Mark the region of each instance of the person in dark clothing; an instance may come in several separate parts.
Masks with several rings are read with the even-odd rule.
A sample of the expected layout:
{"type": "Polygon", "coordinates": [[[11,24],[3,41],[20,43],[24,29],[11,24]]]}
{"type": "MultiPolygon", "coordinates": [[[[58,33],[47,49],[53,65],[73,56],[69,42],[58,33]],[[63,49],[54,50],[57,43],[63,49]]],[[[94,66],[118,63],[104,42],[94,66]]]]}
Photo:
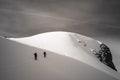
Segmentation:
{"type": "Polygon", "coordinates": [[[116,71],[117,71],[117,70],[114,65],[112,61],[112,55],[110,49],[108,48],[109,47],[104,44],[100,44],[100,48],[101,48],[99,52],[101,55],[102,59],[102,63],[103,63],[110,67],[116,71]]]}
{"type": "Polygon", "coordinates": [[[46,52],[43,53],[44,57],[45,59],[47,55],[47,53],[46,52]]]}
{"type": "Polygon", "coordinates": [[[34,59],[37,60],[37,53],[34,53],[34,59]]]}

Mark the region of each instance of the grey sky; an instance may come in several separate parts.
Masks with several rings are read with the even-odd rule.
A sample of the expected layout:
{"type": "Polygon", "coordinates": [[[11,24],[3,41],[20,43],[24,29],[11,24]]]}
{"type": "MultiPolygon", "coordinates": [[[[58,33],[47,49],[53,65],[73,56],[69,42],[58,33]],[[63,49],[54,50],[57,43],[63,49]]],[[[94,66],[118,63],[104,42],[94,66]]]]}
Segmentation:
{"type": "Polygon", "coordinates": [[[120,9],[119,11],[120,5],[120,1],[118,0],[0,0],[0,35],[7,35],[11,37],[17,37],[28,36],[44,32],[60,30],[66,31],[70,31],[93,37],[101,37],[105,35],[111,36],[111,37],[115,36],[119,36],[120,32],[119,29],[120,31],[120,9]]]}
{"type": "MultiPolygon", "coordinates": [[[[0,0],[0,36],[2,36],[6,35],[9,37],[18,37],[29,36],[45,32],[52,31],[69,31],[82,34],[82,35],[86,35],[99,40],[106,43],[109,47],[110,46],[112,53],[117,54],[112,58],[116,57],[115,62],[115,64],[120,62],[120,53],[119,55],[120,49],[119,50],[120,44],[120,0],[0,0]]],[[[116,67],[120,69],[119,65],[116,67]]]]}

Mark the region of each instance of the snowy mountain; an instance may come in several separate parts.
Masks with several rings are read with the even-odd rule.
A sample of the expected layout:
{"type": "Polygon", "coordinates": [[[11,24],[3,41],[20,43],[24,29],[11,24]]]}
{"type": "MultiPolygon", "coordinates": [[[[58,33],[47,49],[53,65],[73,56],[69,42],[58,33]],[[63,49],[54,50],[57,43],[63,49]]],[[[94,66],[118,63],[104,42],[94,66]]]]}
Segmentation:
{"type": "Polygon", "coordinates": [[[58,31],[60,32],[52,32],[40,34],[34,36],[21,38],[7,38],[9,39],[4,38],[0,38],[0,48],[1,52],[0,61],[1,66],[0,69],[0,79],[3,80],[120,80],[119,73],[115,71],[109,67],[99,61],[93,54],[91,50],[92,49],[99,50],[99,43],[101,43],[101,42],[88,37],[77,34],[76,33],[64,32],[58,31]],[[34,53],[37,53],[38,55],[38,59],[36,62],[34,59],[34,53]],[[46,57],[45,59],[43,53],[46,52],[46,57]]]}
{"type": "Polygon", "coordinates": [[[10,40],[12,40],[25,44],[39,48],[45,49],[59,54],[62,55],[68,56],[81,61],[85,62],[85,63],[95,67],[97,68],[100,67],[99,69],[102,68],[98,65],[94,65],[95,61],[93,57],[89,57],[89,56],[93,56],[92,54],[94,53],[90,50],[94,50],[99,51],[100,49],[100,44],[103,42],[98,41],[93,39],[79,34],[68,32],[59,31],[57,32],[51,32],[40,34],[34,36],[22,38],[10,38],[10,40]]]}

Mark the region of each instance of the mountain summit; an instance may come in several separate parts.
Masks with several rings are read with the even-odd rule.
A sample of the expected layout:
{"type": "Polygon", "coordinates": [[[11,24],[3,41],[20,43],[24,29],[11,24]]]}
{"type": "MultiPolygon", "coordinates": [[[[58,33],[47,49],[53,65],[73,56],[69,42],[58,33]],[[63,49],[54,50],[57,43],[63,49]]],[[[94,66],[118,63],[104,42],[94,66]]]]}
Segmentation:
{"type": "Polygon", "coordinates": [[[112,55],[109,48],[108,47],[108,46],[99,41],[86,36],[85,36],[75,33],[69,32],[57,31],[55,32],[49,32],[36,35],[28,37],[18,38],[7,38],[10,40],[14,41],[27,45],[41,49],[53,52],[57,54],[71,58],[84,63],[99,70],[111,75],[115,77],[117,76],[113,74],[116,74],[117,69],[115,67],[112,61],[112,55]],[[108,53],[111,55],[107,55],[108,53]],[[102,55],[105,54],[106,54],[106,55],[102,55]],[[108,56],[110,57],[107,57],[108,56]]]}
{"type": "Polygon", "coordinates": [[[92,59],[87,56],[90,55],[94,54],[96,57],[97,58],[103,63],[107,65],[116,71],[117,71],[117,70],[114,65],[112,61],[112,55],[109,48],[104,44],[101,42],[85,36],[79,34],[68,32],[59,31],[57,32],[51,32],[40,34],[34,36],[21,38],[10,38],[10,40],[12,40],[25,44],[39,48],[45,49],[53,52],[58,53],[62,55],[64,55],[75,58],[76,59],[84,61],[87,63],[91,63],[90,62],[86,60],[90,59],[92,59]],[[111,59],[108,59],[109,58],[111,59]]]}

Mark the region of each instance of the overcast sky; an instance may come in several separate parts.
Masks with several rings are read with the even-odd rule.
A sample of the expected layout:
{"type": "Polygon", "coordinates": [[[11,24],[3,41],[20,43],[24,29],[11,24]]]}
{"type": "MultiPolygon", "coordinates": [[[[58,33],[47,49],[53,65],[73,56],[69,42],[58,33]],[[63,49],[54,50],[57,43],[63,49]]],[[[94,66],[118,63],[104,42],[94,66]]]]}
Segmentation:
{"type": "MultiPolygon", "coordinates": [[[[99,40],[104,42],[109,46],[110,46],[112,53],[113,53],[117,54],[115,55],[116,59],[115,58],[115,63],[120,63],[120,53],[119,55],[120,49],[119,50],[120,44],[120,0],[0,0],[0,36],[17,37],[29,36],[45,32],[54,31],[68,31],[82,34],[99,40]]],[[[116,66],[120,69],[120,64],[116,66]]]]}
{"type": "Polygon", "coordinates": [[[98,37],[107,36],[105,35],[112,37],[119,37],[120,31],[120,1],[118,0],[0,0],[0,35],[6,35],[12,37],[20,37],[33,35],[45,32],[52,31],[57,31],[55,30],[62,31],[70,31],[78,33],[92,37],[98,37]]]}

